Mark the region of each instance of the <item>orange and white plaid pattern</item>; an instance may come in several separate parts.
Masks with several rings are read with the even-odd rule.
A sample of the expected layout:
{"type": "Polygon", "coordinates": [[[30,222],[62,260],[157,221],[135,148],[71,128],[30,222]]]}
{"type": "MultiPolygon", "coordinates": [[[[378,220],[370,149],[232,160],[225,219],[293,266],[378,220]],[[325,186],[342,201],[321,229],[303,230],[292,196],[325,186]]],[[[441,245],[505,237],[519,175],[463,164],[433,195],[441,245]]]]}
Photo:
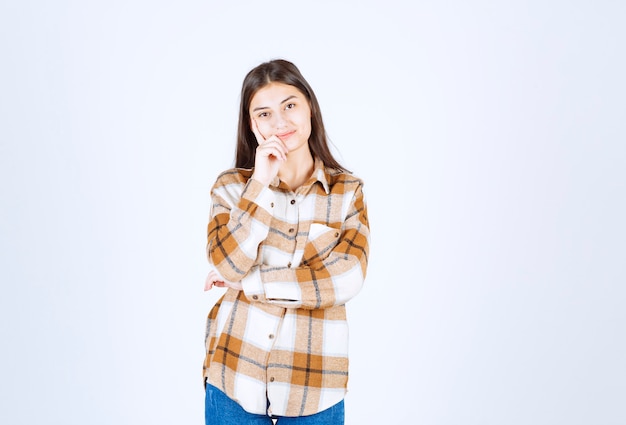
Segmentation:
{"type": "Polygon", "coordinates": [[[212,206],[208,232],[207,252],[209,260],[226,280],[242,282],[243,291],[228,289],[208,314],[206,333],[206,355],[203,372],[204,378],[242,406],[247,412],[280,416],[305,416],[320,412],[342,400],[346,392],[348,377],[348,329],[344,304],[360,291],[366,275],[369,246],[369,226],[361,179],[326,168],[316,160],[314,175],[294,193],[277,179],[267,188],[251,178],[252,170],[232,169],[221,174],[212,189],[212,206]]]}

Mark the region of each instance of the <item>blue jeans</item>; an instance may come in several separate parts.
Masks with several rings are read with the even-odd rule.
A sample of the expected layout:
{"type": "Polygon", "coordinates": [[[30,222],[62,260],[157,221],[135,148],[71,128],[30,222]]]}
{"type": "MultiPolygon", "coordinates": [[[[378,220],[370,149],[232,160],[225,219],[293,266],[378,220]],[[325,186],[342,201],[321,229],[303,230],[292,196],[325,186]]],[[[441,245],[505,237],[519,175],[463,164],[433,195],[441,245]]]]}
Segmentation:
{"type": "MultiPolygon", "coordinates": [[[[273,425],[272,419],[269,416],[249,413],[244,410],[239,404],[232,400],[222,392],[208,383],[206,387],[205,410],[205,417],[206,425],[273,425]]],[[[300,417],[277,417],[276,425],[344,425],[344,402],[342,401],[323,411],[313,415],[300,417]]]]}

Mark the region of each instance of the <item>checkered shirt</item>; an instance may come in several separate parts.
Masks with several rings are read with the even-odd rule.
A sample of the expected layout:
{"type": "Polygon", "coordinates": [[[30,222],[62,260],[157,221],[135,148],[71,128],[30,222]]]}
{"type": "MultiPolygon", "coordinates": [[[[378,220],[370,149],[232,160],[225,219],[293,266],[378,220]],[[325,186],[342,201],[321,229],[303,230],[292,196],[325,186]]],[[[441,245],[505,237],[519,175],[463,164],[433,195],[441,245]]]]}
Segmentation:
{"type": "Polygon", "coordinates": [[[226,280],[242,282],[243,291],[228,289],[208,314],[206,331],[206,355],[203,371],[204,379],[237,402],[248,412],[276,416],[306,416],[325,410],[343,399],[347,390],[348,372],[348,329],[344,304],[359,292],[365,279],[369,247],[369,227],[361,180],[349,174],[331,170],[316,159],[314,174],[306,183],[294,192],[276,178],[268,188],[250,178],[253,170],[231,169],[221,174],[212,189],[212,206],[208,232],[207,252],[209,260],[226,280]]]}

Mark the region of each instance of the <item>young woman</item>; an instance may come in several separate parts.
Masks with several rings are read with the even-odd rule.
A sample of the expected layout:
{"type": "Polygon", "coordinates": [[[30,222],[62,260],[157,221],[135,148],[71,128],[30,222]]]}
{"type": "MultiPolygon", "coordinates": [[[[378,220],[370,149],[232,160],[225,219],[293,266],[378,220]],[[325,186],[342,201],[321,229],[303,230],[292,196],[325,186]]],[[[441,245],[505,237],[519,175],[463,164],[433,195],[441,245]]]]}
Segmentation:
{"type": "Polygon", "coordinates": [[[206,387],[205,415],[207,424],[271,424],[273,417],[280,424],[344,424],[344,400],[348,378],[348,330],[344,304],[359,292],[365,278],[368,259],[369,227],[361,180],[348,173],[333,157],[328,146],[320,109],[314,92],[296,67],[288,61],[274,60],[260,65],[249,72],[243,81],[237,138],[236,167],[220,174],[211,191],[212,205],[208,231],[207,256],[213,267],[206,280],[205,291],[215,286],[229,288],[208,314],[203,375],[206,387]]]}

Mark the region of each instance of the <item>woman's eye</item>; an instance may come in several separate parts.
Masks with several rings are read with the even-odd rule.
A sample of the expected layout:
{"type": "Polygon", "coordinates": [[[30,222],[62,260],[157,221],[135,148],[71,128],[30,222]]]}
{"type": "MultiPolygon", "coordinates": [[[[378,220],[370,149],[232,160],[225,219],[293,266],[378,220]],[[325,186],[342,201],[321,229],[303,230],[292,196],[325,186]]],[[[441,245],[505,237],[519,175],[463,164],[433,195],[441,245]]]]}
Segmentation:
{"type": "Polygon", "coordinates": [[[262,112],[258,114],[258,118],[265,118],[269,116],[269,113],[267,112],[262,112]]]}
{"type": "Polygon", "coordinates": [[[295,107],[296,106],[295,103],[290,103],[286,105],[286,109],[291,109],[295,107]]]}

